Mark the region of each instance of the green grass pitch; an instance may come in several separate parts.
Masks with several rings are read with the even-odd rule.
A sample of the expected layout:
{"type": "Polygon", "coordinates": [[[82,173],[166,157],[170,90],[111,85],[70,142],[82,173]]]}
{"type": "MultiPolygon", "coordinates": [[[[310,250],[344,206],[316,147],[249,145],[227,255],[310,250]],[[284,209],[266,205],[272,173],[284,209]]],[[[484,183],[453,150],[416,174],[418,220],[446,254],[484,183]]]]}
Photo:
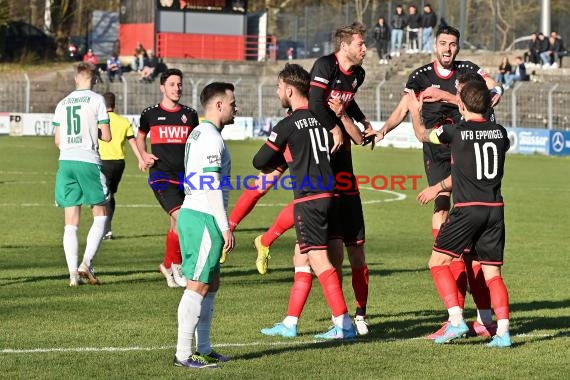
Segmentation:
{"type": "MultiPolygon", "coordinates": [[[[569,233],[570,159],[535,156],[508,156],[503,188],[506,205],[507,242],[504,277],[510,293],[513,348],[508,350],[486,349],[483,339],[463,339],[452,345],[437,346],[422,337],[436,329],[447,315],[426,268],[431,246],[431,206],[420,207],[414,199],[420,189],[395,189],[395,194],[362,188],[367,229],[367,255],[370,271],[370,294],[368,311],[372,334],[350,343],[314,343],[312,336],[328,328],[330,316],[317,279],[299,325],[299,337],[291,340],[261,336],[259,330],[284,318],[293,273],[291,261],[294,231],[287,232],[272,248],[269,275],[257,275],[252,239],[268,227],[282,206],[292,199],[291,191],[271,191],[240,226],[236,235],[238,245],[222,269],[222,285],[218,295],[212,337],[215,349],[234,358],[219,371],[197,373],[172,366],[176,334],[176,311],[182,290],[168,288],[156,267],[161,261],[168,222],[147,185],[146,174],[138,171],[130,151],[124,177],[119,190],[113,230],[116,240],[104,241],[94,266],[103,285],[68,288],[68,276],[62,247],[63,211],[53,206],[53,189],[58,153],[51,138],[19,138],[2,136],[0,142],[2,165],[0,172],[2,238],[0,242],[0,378],[89,378],[116,379],[202,377],[237,379],[312,379],[446,378],[483,379],[565,378],[570,372],[570,324],[569,233]]],[[[423,175],[418,184],[421,189],[426,183],[419,150],[354,148],[354,162],[357,173],[368,175],[423,175]]],[[[250,161],[262,141],[228,142],[233,158],[233,175],[256,174],[250,161]]],[[[354,298],[350,284],[349,267],[345,264],[344,288],[351,313],[354,309],[354,298]]],[[[91,219],[89,209],[85,207],[79,233],[82,250],[91,219]]],[[[474,320],[473,301],[467,297],[466,320],[474,320]]],[[[230,194],[231,205],[239,197],[239,191],[230,194]]]]}

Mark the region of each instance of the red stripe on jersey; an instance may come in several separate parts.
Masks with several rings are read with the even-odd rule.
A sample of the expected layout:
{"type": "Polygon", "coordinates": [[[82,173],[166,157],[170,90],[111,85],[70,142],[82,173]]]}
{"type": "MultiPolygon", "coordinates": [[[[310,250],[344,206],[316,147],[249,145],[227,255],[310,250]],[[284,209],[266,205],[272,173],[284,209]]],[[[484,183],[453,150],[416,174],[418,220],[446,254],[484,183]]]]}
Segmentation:
{"type": "Polygon", "coordinates": [[[442,79],[448,79],[453,75],[454,71],[452,70],[450,70],[449,74],[446,76],[441,75],[439,72],[438,67],[440,67],[437,60],[435,61],[434,62],[434,71],[437,76],[442,79]]]}
{"type": "Polygon", "coordinates": [[[311,86],[315,86],[325,89],[327,89],[327,86],[319,82],[313,81],[311,81],[310,84],[311,86]]]}
{"type": "Polygon", "coordinates": [[[331,193],[322,193],[318,194],[315,194],[300,198],[294,200],[293,203],[296,204],[304,202],[318,199],[329,198],[333,197],[333,194],[331,193]]]}
{"type": "Polygon", "coordinates": [[[496,261],[488,261],[478,260],[481,264],[490,265],[502,265],[503,263],[503,261],[499,261],[495,262],[496,261]]]}
{"type": "Polygon", "coordinates": [[[306,253],[310,251],[317,250],[323,250],[327,249],[327,246],[325,245],[323,246],[305,246],[299,247],[300,253],[306,253]]]}
{"type": "Polygon", "coordinates": [[[459,257],[462,255],[457,253],[446,250],[441,249],[436,247],[433,247],[432,249],[437,252],[450,255],[451,256],[455,257],[459,257]]]}
{"type": "Polygon", "coordinates": [[[155,125],[150,127],[151,133],[151,144],[185,144],[189,133],[190,133],[193,128],[187,125],[155,125]]]}
{"type": "Polygon", "coordinates": [[[479,206],[497,207],[501,207],[504,206],[504,202],[465,202],[461,203],[458,203],[453,206],[456,207],[460,207],[479,206]]]}
{"type": "Polygon", "coordinates": [[[354,72],[350,71],[344,70],[340,63],[338,59],[337,53],[335,53],[335,58],[337,62],[339,68],[342,73],[346,75],[350,75],[354,72]]]}
{"type": "Polygon", "coordinates": [[[174,212],[180,209],[181,207],[181,205],[177,206],[175,206],[175,207],[168,211],[169,215],[170,215],[174,212]]]}
{"type": "Polygon", "coordinates": [[[179,105],[175,105],[177,106],[173,109],[168,109],[163,106],[161,102],[159,105],[159,106],[161,109],[167,112],[178,112],[181,108],[181,106],[179,105]]]}
{"type": "Polygon", "coordinates": [[[280,151],[279,147],[276,146],[276,145],[269,141],[266,141],[265,144],[270,148],[276,152],[279,152],[280,151]]]}
{"type": "Polygon", "coordinates": [[[284,157],[286,162],[292,162],[293,160],[291,152],[288,144],[287,143],[284,153],[283,151],[283,155],[284,157]]]}
{"type": "Polygon", "coordinates": [[[164,183],[168,183],[176,185],[180,185],[181,184],[179,181],[171,179],[160,179],[158,180],[149,180],[149,184],[152,188],[152,185],[157,184],[164,183]]]}

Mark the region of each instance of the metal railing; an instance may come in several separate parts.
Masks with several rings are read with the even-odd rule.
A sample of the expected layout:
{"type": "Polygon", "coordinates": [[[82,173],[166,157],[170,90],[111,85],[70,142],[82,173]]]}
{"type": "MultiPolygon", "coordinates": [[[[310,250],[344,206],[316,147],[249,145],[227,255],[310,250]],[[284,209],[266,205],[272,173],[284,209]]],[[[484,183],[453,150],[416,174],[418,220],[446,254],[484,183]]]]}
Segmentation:
{"type": "MultiPolygon", "coordinates": [[[[570,81],[554,83],[517,82],[515,87],[506,91],[500,103],[495,109],[497,121],[505,127],[523,127],[570,130],[570,109],[567,105],[567,99],[570,99],[570,81]]],[[[269,117],[280,117],[283,113],[276,95],[276,80],[250,75],[226,75],[211,76],[190,75],[184,78],[184,83],[182,103],[196,108],[201,112],[199,105],[199,93],[205,85],[214,81],[225,81],[233,83],[236,88],[236,97],[241,116],[247,116],[259,120],[269,117]]],[[[19,74],[0,74],[0,112],[29,113],[52,113],[58,101],[68,94],[73,88],[73,81],[69,78],[60,78],[48,81],[30,77],[25,73],[19,74]]],[[[117,112],[123,114],[140,114],[146,107],[158,103],[162,97],[157,79],[152,83],[139,82],[135,74],[123,75],[123,81],[112,83],[105,81],[95,85],[94,90],[100,93],[111,91],[116,94],[117,112]]],[[[400,101],[406,78],[402,76],[397,76],[387,80],[377,81],[367,80],[359,90],[355,98],[363,112],[371,120],[385,121],[400,101]]]]}

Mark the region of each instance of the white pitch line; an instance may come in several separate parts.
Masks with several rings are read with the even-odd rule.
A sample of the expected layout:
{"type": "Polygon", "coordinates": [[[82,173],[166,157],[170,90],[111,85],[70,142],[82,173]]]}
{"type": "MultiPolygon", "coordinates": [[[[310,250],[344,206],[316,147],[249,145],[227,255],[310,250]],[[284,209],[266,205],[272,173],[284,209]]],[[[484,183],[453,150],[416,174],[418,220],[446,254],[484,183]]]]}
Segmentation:
{"type": "MultiPolygon", "coordinates": [[[[141,351],[155,351],[175,349],[176,345],[166,346],[144,347],[139,346],[125,347],[80,347],[58,348],[11,349],[11,348],[0,349],[0,354],[15,354],[46,353],[69,352],[118,352],[141,351]]],[[[294,341],[261,342],[237,343],[229,343],[213,344],[213,348],[226,347],[253,347],[258,346],[262,347],[283,346],[291,346],[310,345],[327,343],[327,341],[321,341],[313,340],[307,341],[298,340],[294,341]]],[[[377,341],[381,343],[410,342],[427,339],[423,337],[405,338],[398,338],[378,339],[377,341]]],[[[554,337],[556,334],[537,334],[522,333],[511,336],[515,338],[545,338],[554,337]]],[[[358,342],[359,339],[346,341],[347,343],[358,342]]],[[[364,338],[361,341],[371,342],[373,340],[364,338]]]]}
{"type": "MultiPolygon", "coordinates": [[[[392,198],[372,200],[363,201],[362,204],[372,204],[386,202],[401,201],[408,197],[404,194],[389,190],[380,190],[369,187],[362,186],[359,188],[367,190],[382,192],[394,195],[392,198]]],[[[0,203],[0,207],[55,207],[55,203],[24,203],[20,204],[6,203],[0,203]]],[[[124,208],[149,208],[160,207],[156,204],[119,204],[115,207],[124,208]]],[[[262,207],[283,207],[287,205],[286,203],[259,203],[255,206],[262,207]]]]}

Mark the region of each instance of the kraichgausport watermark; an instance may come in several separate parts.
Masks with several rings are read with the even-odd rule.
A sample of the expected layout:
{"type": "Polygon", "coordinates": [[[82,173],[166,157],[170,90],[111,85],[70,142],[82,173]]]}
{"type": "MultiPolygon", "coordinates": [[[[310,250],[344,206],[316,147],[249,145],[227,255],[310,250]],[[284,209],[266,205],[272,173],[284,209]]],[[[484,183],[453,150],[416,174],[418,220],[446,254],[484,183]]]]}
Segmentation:
{"type": "Polygon", "coordinates": [[[234,177],[221,176],[218,185],[214,176],[210,173],[179,173],[175,180],[167,173],[158,171],[150,174],[148,178],[148,184],[154,190],[159,191],[164,190],[173,184],[177,185],[180,190],[184,190],[185,186],[188,190],[259,190],[264,191],[273,188],[274,190],[315,191],[323,192],[330,191],[339,191],[358,190],[359,186],[368,185],[375,190],[418,190],[418,181],[423,175],[376,175],[372,176],[366,175],[354,175],[348,172],[340,172],[333,176],[311,178],[310,176],[297,177],[290,175],[284,175],[280,177],[251,175],[243,176],[238,175],[234,177]]]}

